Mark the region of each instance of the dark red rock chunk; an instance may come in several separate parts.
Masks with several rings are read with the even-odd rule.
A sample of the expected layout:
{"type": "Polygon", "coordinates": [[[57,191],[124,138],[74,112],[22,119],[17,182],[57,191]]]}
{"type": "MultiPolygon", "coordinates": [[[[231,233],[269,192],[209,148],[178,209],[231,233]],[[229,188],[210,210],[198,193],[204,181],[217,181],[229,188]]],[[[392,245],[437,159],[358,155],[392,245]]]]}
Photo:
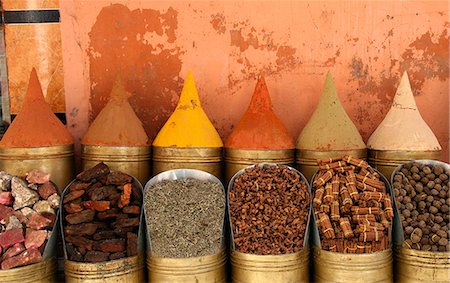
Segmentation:
{"type": "Polygon", "coordinates": [[[46,182],[40,186],[39,186],[37,191],[41,198],[42,198],[45,200],[46,200],[52,195],[55,193],[57,193],[57,190],[55,186],[52,182],[48,181],[50,182],[46,182]]]}
{"type": "Polygon", "coordinates": [[[139,206],[135,205],[129,205],[131,206],[126,206],[121,210],[125,213],[129,214],[133,214],[140,215],[141,211],[141,208],[139,206]]]}
{"type": "Polygon", "coordinates": [[[78,224],[86,222],[90,222],[94,220],[95,212],[96,211],[90,210],[85,210],[80,212],[72,214],[68,214],[65,218],[68,223],[73,224],[78,224]]]}
{"type": "Polygon", "coordinates": [[[37,213],[31,216],[26,226],[32,229],[39,230],[47,228],[51,228],[53,225],[54,221],[37,213]]]}
{"type": "Polygon", "coordinates": [[[89,251],[90,251],[93,249],[94,241],[82,236],[72,236],[70,235],[65,237],[65,241],[69,243],[71,243],[76,246],[79,247],[83,248],[89,251]]]}
{"type": "Polygon", "coordinates": [[[27,265],[35,263],[42,261],[42,257],[40,252],[37,248],[32,248],[27,250],[16,256],[9,258],[5,260],[1,263],[1,268],[4,269],[10,269],[16,267],[27,265]]]}
{"type": "Polygon", "coordinates": [[[0,233],[0,246],[1,246],[3,250],[18,243],[24,242],[25,239],[23,235],[23,229],[21,228],[13,228],[13,229],[0,233]]]}
{"type": "Polygon", "coordinates": [[[81,204],[85,207],[84,208],[93,210],[98,211],[106,211],[110,209],[110,202],[108,201],[85,201],[81,204]]]}
{"type": "Polygon", "coordinates": [[[132,178],[132,177],[127,174],[121,172],[115,171],[113,172],[112,172],[107,176],[106,183],[108,185],[123,185],[123,184],[131,182],[132,178]]]}
{"type": "Polygon", "coordinates": [[[129,232],[127,234],[127,256],[133,256],[137,255],[138,243],[138,238],[137,234],[129,232]]]}
{"type": "Polygon", "coordinates": [[[2,204],[0,204],[0,221],[6,219],[7,219],[12,215],[14,214],[14,209],[11,207],[6,206],[2,204]]]}
{"type": "Polygon", "coordinates": [[[66,212],[67,213],[71,214],[73,213],[77,213],[83,211],[84,209],[80,201],[80,203],[70,202],[72,203],[66,204],[65,203],[64,208],[66,212]]]}
{"type": "Polygon", "coordinates": [[[80,262],[81,262],[84,260],[84,256],[71,244],[67,244],[66,247],[67,252],[69,260],[80,262]]]}
{"type": "Polygon", "coordinates": [[[118,252],[122,252],[126,250],[126,243],[125,239],[105,239],[107,240],[102,240],[96,243],[95,242],[94,249],[97,250],[112,253],[118,252]]]}
{"type": "Polygon", "coordinates": [[[89,182],[94,179],[99,179],[104,176],[111,172],[110,171],[109,167],[104,163],[102,162],[89,169],[84,171],[77,175],[77,179],[82,181],[85,182],[89,182]]]}
{"type": "Polygon", "coordinates": [[[79,236],[88,235],[93,235],[97,230],[99,225],[96,223],[80,223],[82,224],[71,225],[67,225],[64,229],[64,233],[67,235],[81,235],[79,236]]]}
{"type": "Polygon", "coordinates": [[[84,257],[84,260],[87,262],[103,262],[108,260],[109,258],[109,253],[98,251],[88,251],[84,257]]]}
{"type": "Polygon", "coordinates": [[[96,233],[93,235],[93,239],[97,241],[100,240],[107,239],[111,239],[116,237],[116,233],[114,231],[110,230],[106,230],[104,231],[100,231],[96,233]]]}
{"type": "Polygon", "coordinates": [[[65,204],[81,197],[86,192],[83,190],[77,190],[69,193],[64,196],[64,200],[63,203],[65,204]]]}

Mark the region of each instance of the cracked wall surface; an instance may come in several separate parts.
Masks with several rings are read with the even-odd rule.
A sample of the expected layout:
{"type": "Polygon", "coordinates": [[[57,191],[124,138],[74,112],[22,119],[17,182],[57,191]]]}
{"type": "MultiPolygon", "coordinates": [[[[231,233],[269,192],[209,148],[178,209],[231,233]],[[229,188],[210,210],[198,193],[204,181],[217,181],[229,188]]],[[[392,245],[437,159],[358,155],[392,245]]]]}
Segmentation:
{"type": "Polygon", "coordinates": [[[342,104],[366,141],[388,111],[403,70],[408,71],[418,107],[424,119],[432,128],[443,148],[442,159],[448,162],[449,101],[449,18],[447,1],[260,1],[225,1],[219,2],[185,1],[96,1],[67,0],[60,1],[66,104],[69,128],[77,139],[81,138],[92,120],[106,103],[116,72],[122,73],[131,104],[144,124],[148,134],[153,138],[174,109],[187,71],[193,70],[203,107],[224,140],[247,108],[259,73],[264,72],[275,110],[293,136],[297,137],[318,103],[327,70],[332,72],[342,104]]]}

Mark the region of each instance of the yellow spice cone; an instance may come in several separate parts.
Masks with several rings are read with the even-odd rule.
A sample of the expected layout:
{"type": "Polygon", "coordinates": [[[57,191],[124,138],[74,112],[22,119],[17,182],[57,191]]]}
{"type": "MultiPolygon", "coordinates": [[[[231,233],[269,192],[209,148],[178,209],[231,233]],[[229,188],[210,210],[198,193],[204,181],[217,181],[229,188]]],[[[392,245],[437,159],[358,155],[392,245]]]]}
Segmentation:
{"type": "Polygon", "coordinates": [[[393,100],[392,106],[384,119],[370,137],[367,144],[369,149],[384,150],[404,150],[413,151],[418,150],[422,151],[441,150],[441,147],[436,137],[430,128],[423,119],[416,105],[408,77],[407,72],[404,72],[393,100]]]}
{"type": "Polygon", "coordinates": [[[184,86],[179,101],[175,110],[160,131],[153,142],[153,146],[164,147],[224,147],[221,138],[203,110],[201,106],[194,80],[193,74],[189,71],[185,81],[184,86]]]}
{"type": "Polygon", "coordinates": [[[119,75],[117,77],[112,88],[110,100],[97,116],[84,136],[81,142],[82,144],[97,145],[120,146],[144,146],[149,144],[149,140],[142,123],[135,113],[128,101],[123,83],[119,75]]]}
{"type": "Polygon", "coordinates": [[[333,80],[332,75],[328,72],[322,94],[318,105],[312,116],[300,134],[296,145],[297,149],[310,150],[343,150],[364,149],[366,146],[360,134],[341,104],[336,91],[333,80]]]}

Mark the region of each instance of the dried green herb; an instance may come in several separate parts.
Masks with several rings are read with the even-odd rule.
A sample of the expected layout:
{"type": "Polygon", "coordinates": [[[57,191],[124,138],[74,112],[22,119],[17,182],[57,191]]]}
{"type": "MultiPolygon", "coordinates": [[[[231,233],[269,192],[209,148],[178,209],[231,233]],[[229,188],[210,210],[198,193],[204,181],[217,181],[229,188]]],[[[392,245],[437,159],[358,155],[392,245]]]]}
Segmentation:
{"type": "Polygon", "coordinates": [[[183,258],[210,255],[215,254],[222,249],[222,238],[225,204],[223,188],[220,184],[189,178],[187,179],[162,181],[148,188],[145,195],[144,204],[146,211],[146,218],[151,245],[151,252],[154,256],[174,258],[183,258]]]}

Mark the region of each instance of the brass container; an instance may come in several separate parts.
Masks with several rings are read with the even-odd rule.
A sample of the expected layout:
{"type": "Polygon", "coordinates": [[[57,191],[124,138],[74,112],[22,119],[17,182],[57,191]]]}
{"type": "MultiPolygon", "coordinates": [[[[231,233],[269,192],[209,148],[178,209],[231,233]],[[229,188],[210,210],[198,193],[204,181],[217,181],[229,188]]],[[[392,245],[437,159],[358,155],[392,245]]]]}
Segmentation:
{"type": "Polygon", "coordinates": [[[436,160],[440,158],[441,152],[440,150],[430,151],[400,151],[378,150],[368,149],[368,161],[373,167],[377,169],[385,176],[389,178],[393,172],[398,166],[408,162],[412,160],[425,159],[432,160],[436,160]]]}
{"type": "Polygon", "coordinates": [[[100,162],[104,162],[106,164],[113,170],[123,172],[135,177],[142,183],[147,182],[151,174],[151,146],[110,146],[88,145],[81,145],[81,150],[82,170],[85,170],[94,166],[100,162]]]}
{"type": "Polygon", "coordinates": [[[326,150],[322,151],[318,150],[309,150],[297,149],[296,156],[296,161],[297,167],[300,172],[304,174],[309,182],[313,176],[318,170],[317,159],[329,158],[340,157],[347,155],[361,159],[366,159],[367,150],[365,149],[345,150],[326,150]]]}
{"type": "Polygon", "coordinates": [[[288,282],[292,283],[297,282],[310,282],[309,277],[309,269],[308,262],[309,252],[308,248],[304,248],[301,252],[283,255],[257,255],[242,253],[233,250],[231,254],[232,278],[232,283],[253,283],[268,282],[277,283],[288,282]]]}
{"type": "MultiPolygon", "coordinates": [[[[252,283],[269,282],[273,283],[296,282],[310,282],[309,277],[309,245],[308,247],[310,224],[311,226],[310,215],[308,215],[308,219],[304,237],[303,249],[299,252],[295,253],[280,255],[258,255],[239,252],[235,250],[232,222],[229,220],[229,228],[231,232],[231,274],[233,283],[252,283]]],[[[246,169],[258,166],[275,166],[275,164],[258,164],[249,166],[238,171],[231,179],[228,185],[227,195],[228,213],[228,220],[231,219],[230,208],[229,194],[233,187],[235,181],[240,175],[244,173],[246,169]]],[[[283,165],[298,173],[309,188],[309,184],[305,177],[298,170],[287,165],[283,165]]]]}
{"type": "Polygon", "coordinates": [[[68,260],[65,260],[65,279],[67,283],[72,282],[76,283],[83,282],[87,283],[122,282],[145,282],[144,269],[144,260],[143,255],[137,255],[139,256],[128,257],[116,260],[98,263],[88,263],[76,262],[68,260]]]}
{"type": "Polygon", "coordinates": [[[157,147],[153,146],[153,175],[156,175],[162,172],[174,169],[195,169],[207,172],[221,179],[222,175],[222,147],[210,148],[189,148],[167,147],[157,147]]]}
{"type": "Polygon", "coordinates": [[[225,283],[226,279],[226,271],[225,267],[226,261],[226,256],[225,251],[222,251],[217,254],[209,256],[205,256],[188,258],[167,258],[151,256],[149,253],[147,256],[147,266],[149,277],[149,282],[154,283],[164,283],[168,282],[175,283],[193,282],[204,283],[208,282],[215,283],[225,283]]]}
{"type": "Polygon", "coordinates": [[[395,250],[395,259],[396,263],[395,282],[405,283],[426,282],[450,282],[450,252],[428,252],[405,248],[398,246],[395,250]]]}
{"type": "Polygon", "coordinates": [[[271,150],[243,149],[239,149],[225,148],[225,158],[226,178],[226,182],[230,181],[234,174],[240,170],[254,164],[262,163],[266,163],[288,165],[293,165],[295,158],[295,149],[271,150]]]}
{"type": "Polygon", "coordinates": [[[43,147],[21,148],[0,148],[0,170],[5,171],[12,175],[23,176],[33,169],[38,169],[44,172],[51,174],[51,179],[57,186],[60,191],[74,178],[74,149],[72,144],[70,145],[63,145],[43,147]]]}
{"type": "Polygon", "coordinates": [[[39,282],[42,283],[51,283],[56,282],[56,259],[52,257],[41,262],[21,267],[5,270],[0,270],[0,282],[17,283],[39,282]]]}
{"type": "Polygon", "coordinates": [[[337,282],[341,283],[352,282],[370,283],[371,282],[393,282],[392,253],[390,249],[380,252],[361,254],[338,253],[322,250],[319,248],[315,247],[313,252],[314,264],[314,281],[320,283],[337,282]]]}

